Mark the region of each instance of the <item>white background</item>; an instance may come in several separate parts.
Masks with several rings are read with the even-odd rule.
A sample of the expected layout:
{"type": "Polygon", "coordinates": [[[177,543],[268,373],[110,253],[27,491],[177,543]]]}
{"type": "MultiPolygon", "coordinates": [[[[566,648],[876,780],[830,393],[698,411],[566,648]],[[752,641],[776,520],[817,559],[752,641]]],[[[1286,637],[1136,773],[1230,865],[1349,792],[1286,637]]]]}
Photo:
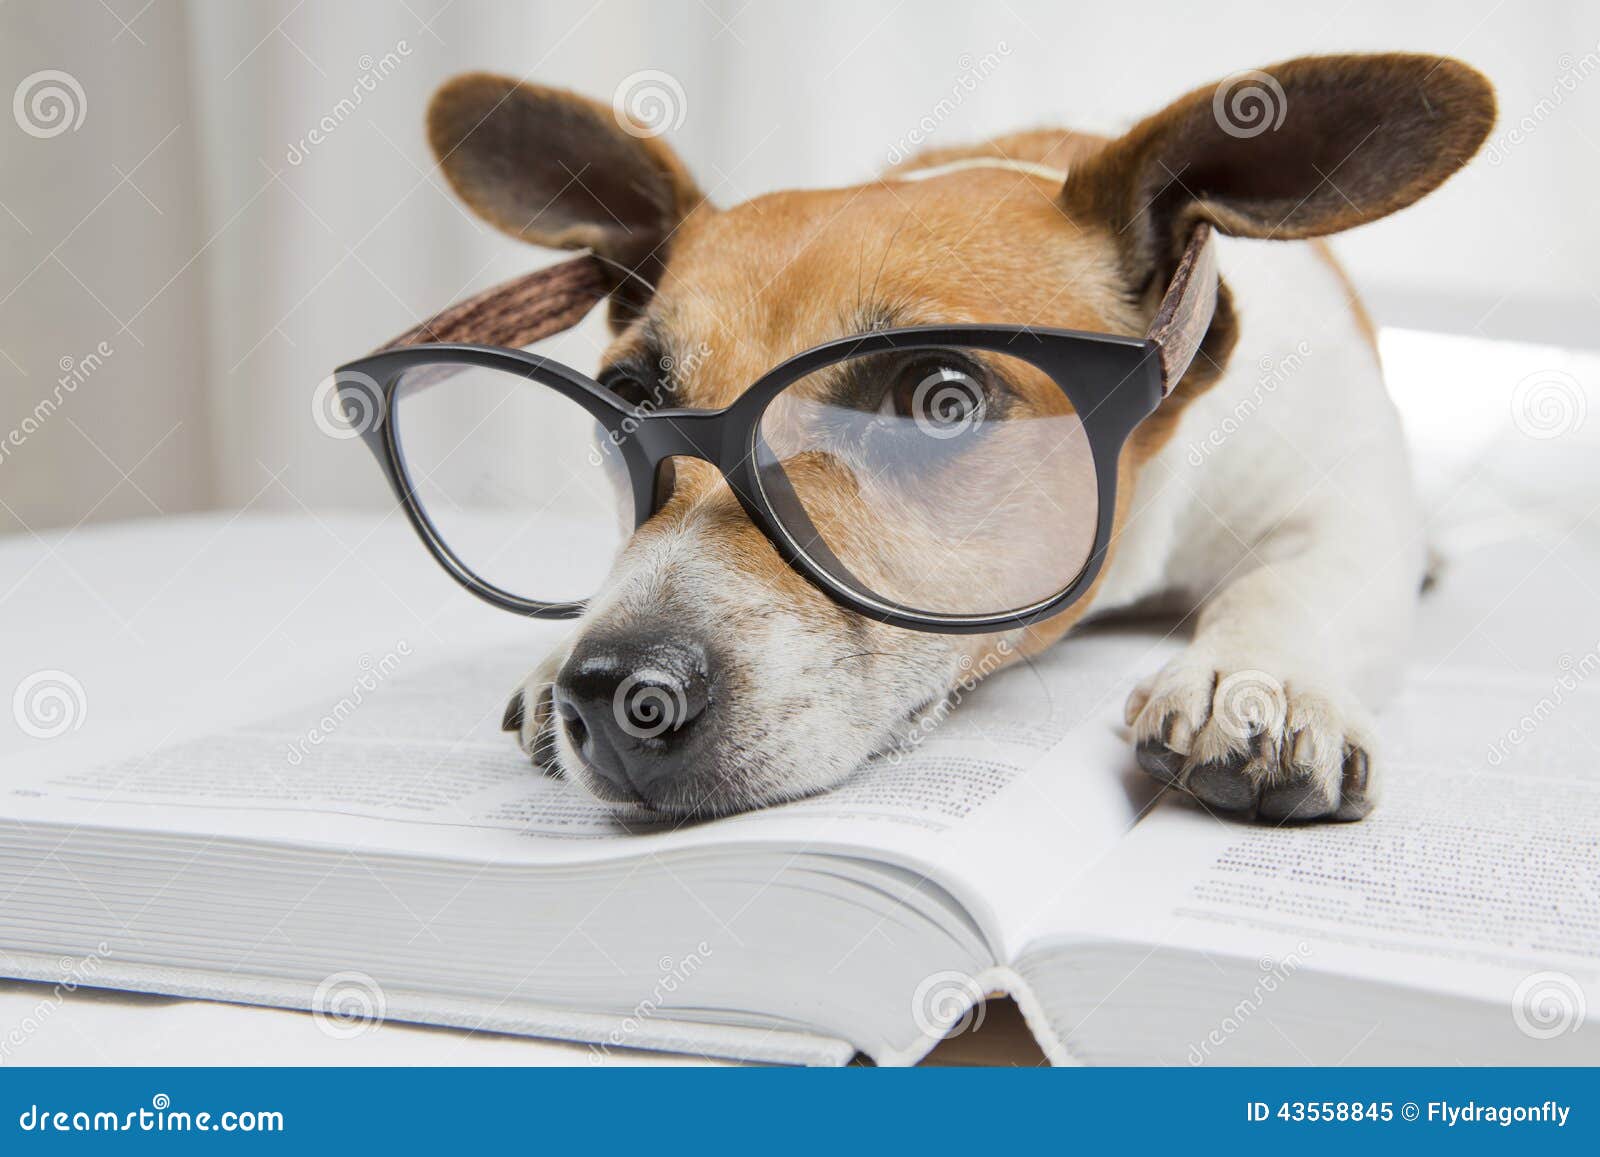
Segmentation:
{"type": "MultiPolygon", "coordinates": [[[[1418,208],[1340,239],[1337,246],[1381,322],[1566,345],[1600,345],[1600,230],[1593,217],[1600,153],[1600,7],[1577,0],[1328,5],[1143,3],[1105,6],[1040,0],[760,4],[731,0],[611,0],[522,4],[437,0],[321,4],[119,0],[12,0],[0,7],[0,96],[44,68],[69,72],[84,92],[81,126],[41,140],[0,116],[0,437],[20,425],[63,373],[105,342],[114,352],[23,445],[0,459],[0,532],[213,507],[315,509],[381,501],[379,478],[363,450],[319,433],[307,399],[325,373],[460,295],[551,259],[478,226],[458,208],[431,167],[420,126],[428,94],[451,73],[482,67],[578,89],[603,100],[640,69],[668,72],[683,90],[682,125],[669,136],[715,201],[728,203],[783,186],[841,184],[868,178],[953,88],[967,63],[995,53],[1001,63],[929,139],[946,145],[1020,127],[1060,124],[1115,130],[1201,82],[1301,53],[1400,48],[1458,55],[1487,72],[1500,90],[1501,118],[1489,154],[1418,208]],[[300,164],[289,153],[385,53],[400,63],[300,164]]],[[[1448,407],[1453,383],[1440,371],[1437,402],[1448,407]]]]}

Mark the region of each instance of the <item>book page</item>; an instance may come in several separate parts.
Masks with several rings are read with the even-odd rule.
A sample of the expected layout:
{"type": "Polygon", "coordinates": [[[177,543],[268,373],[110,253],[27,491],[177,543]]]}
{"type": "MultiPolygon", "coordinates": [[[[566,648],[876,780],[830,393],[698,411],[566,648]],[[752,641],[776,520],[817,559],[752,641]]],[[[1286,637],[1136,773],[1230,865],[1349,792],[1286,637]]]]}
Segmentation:
{"type": "Polygon", "coordinates": [[[842,848],[960,876],[953,888],[976,893],[1000,887],[999,877],[1067,879],[1117,840],[1148,796],[1109,720],[1116,717],[1125,688],[1106,678],[1103,657],[1113,652],[1143,659],[1148,640],[1111,635],[1004,672],[962,691],[961,700],[937,726],[908,729],[907,742],[871,762],[831,793],[758,812],[695,824],[595,801],[575,785],[538,771],[498,727],[505,696],[529,664],[525,647],[425,658],[409,646],[368,657],[322,697],[223,729],[129,743],[130,752],[108,760],[65,749],[17,766],[0,798],[0,817],[372,848],[421,855],[550,863],[649,854],[672,848],[755,841],[842,848]],[[1091,735],[1092,757],[1078,750],[1091,735]]]}
{"type": "Polygon", "coordinates": [[[1600,774],[1594,741],[1600,737],[1600,664],[1590,686],[1576,669],[1545,682],[1492,670],[1446,670],[1414,685],[1385,719],[1385,791],[1375,814],[1357,824],[1278,827],[1221,819],[1176,796],[1168,799],[1092,875],[1084,899],[1063,907],[1039,937],[1098,938],[1258,958],[1294,957],[1316,968],[1487,999],[1505,999],[1519,979],[1555,968],[1592,993],[1600,976],[1600,774]]]}

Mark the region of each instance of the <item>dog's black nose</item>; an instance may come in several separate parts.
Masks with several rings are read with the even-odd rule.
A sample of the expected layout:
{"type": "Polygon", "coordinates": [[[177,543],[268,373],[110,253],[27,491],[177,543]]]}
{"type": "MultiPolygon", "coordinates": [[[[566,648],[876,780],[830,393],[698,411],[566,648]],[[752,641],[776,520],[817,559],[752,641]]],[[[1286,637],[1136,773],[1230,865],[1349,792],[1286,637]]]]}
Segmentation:
{"type": "Polygon", "coordinates": [[[582,642],[557,675],[552,700],[570,743],[594,772],[626,799],[650,799],[659,787],[681,770],[692,747],[694,726],[709,704],[711,678],[706,650],[693,642],[658,639],[599,639],[582,642]]]}

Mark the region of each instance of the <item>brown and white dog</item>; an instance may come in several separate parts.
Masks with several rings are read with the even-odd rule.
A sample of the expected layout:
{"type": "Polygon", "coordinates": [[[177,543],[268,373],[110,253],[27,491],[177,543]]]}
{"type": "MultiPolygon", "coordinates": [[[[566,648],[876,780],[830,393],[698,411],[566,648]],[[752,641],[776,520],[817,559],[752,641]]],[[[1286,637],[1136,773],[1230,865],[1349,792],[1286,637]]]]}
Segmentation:
{"type": "MultiPolygon", "coordinates": [[[[1378,55],[1301,58],[1248,75],[1266,109],[1243,110],[1233,81],[1191,92],[1115,140],[1064,130],[1027,131],[964,149],[937,149],[858,187],[771,193],[725,209],[711,206],[665,142],[624,131],[609,107],[570,93],[475,73],[447,83],[430,108],[430,137],[450,183],[491,224],[539,246],[584,247],[638,273],[615,295],[609,365],[678,366],[665,383],[672,405],[721,408],[785,357],[850,332],[877,309],[901,324],[1015,323],[1140,336],[1150,322],[1180,240],[1199,219],[1217,226],[1224,286],[1210,333],[1188,376],[1124,449],[1111,559],[1090,594],[1056,619],[1003,637],[1011,657],[1038,653],[1087,616],[1144,607],[1195,613],[1188,648],[1135,690],[1126,708],[1141,766],[1217,808],[1273,820],[1356,819],[1370,811],[1378,788],[1368,713],[1397,685],[1426,554],[1402,433],[1381,379],[1370,322],[1318,237],[1381,218],[1422,198],[1470,159],[1494,123],[1493,90],[1477,71],[1444,57],[1378,55]]],[[[667,505],[633,536],[575,634],[518,689],[507,717],[525,749],[602,798],[684,815],[728,813],[813,793],[838,783],[995,654],[1000,636],[942,636],[882,626],[841,609],[784,564],[707,463],[682,461],[667,505]],[[617,750],[653,765],[647,777],[587,765],[557,704],[603,694],[642,662],[669,668],[691,654],[699,701],[694,726],[617,750]]]]}

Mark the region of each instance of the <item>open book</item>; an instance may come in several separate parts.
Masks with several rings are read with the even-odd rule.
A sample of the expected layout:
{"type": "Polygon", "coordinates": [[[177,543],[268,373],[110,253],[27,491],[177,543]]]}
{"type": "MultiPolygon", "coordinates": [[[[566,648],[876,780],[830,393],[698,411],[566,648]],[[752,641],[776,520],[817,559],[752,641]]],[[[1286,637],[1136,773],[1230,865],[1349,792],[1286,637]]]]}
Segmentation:
{"type": "Polygon", "coordinates": [[[1099,630],[985,682],[940,726],[827,795],[717,822],[683,825],[615,811],[534,770],[497,726],[503,696],[531,662],[527,646],[424,659],[407,646],[369,659],[324,693],[305,685],[222,731],[121,737],[122,752],[88,753],[80,743],[10,762],[0,793],[0,970],[13,977],[77,983],[318,1010],[336,1033],[376,1016],[589,1041],[596,1049],[661,1048],[787,1063],[912,1062],[978,1016],[985,994],[1012,993],[1048,1057],[1059,1063],[1600,1062],[1600,1035],[1582,1012],[1600,998],[1600,773],[1572,730],[1600,719],[1600,680],[1576,690],[1568,714],[1490,759],[1490,748],[1549,688],[1536,680],[1447,667],[1416,685],[1387,717],[1388,795],[1372,820],[1351,826],[1270,829],[1218,819],[1155,788],[1135,767],[1120,717],[1122,696],[1176,645],[1151,634],[1099,630]]]}

